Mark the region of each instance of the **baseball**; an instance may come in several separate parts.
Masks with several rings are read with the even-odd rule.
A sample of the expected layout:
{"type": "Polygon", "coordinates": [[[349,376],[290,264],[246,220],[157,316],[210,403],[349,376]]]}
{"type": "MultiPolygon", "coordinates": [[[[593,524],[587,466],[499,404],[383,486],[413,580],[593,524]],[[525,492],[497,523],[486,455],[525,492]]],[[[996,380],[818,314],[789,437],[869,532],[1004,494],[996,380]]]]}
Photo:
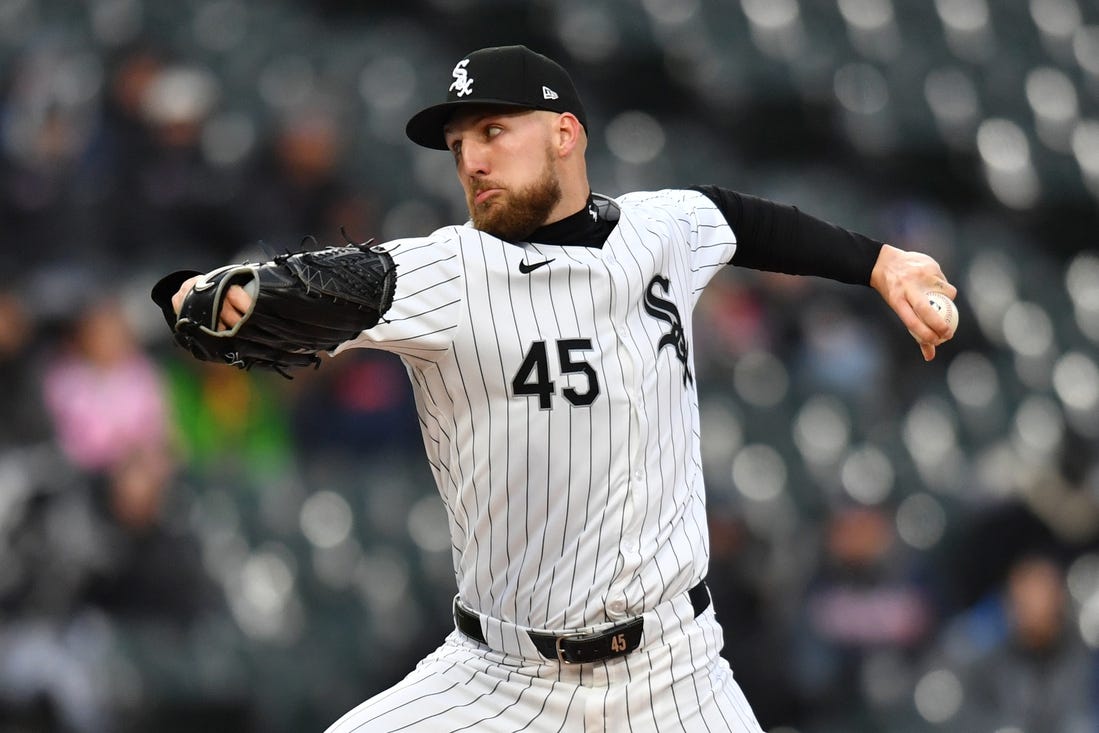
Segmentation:
{"type": "Polygon", "coordinates": [[[946,321],[950,329],[949,335],[952,337],[957,329],[958,321],[958,311],[953,301],[943,293],[935,291],[928,291],[926,294],[930,305],[942,315],[946,321]]]}

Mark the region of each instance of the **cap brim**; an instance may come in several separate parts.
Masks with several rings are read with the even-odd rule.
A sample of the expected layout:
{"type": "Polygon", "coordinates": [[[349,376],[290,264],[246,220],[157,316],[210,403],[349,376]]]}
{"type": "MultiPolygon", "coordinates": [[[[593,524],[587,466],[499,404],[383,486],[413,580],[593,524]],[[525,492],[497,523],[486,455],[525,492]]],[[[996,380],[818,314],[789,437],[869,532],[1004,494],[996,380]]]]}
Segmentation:
{"type": "Polygon", "coordinates": [[[424,147],[440,150],[447,150],[444,127],[456,110],[464,107],[494,105],[505,107],[524,109],[540,109],[532,105],[526,105],[504,100],[479,98],[468,100],[452,101],[425,108],[411,117],[406,125],[406,135],[413,142],[424,147]]]}

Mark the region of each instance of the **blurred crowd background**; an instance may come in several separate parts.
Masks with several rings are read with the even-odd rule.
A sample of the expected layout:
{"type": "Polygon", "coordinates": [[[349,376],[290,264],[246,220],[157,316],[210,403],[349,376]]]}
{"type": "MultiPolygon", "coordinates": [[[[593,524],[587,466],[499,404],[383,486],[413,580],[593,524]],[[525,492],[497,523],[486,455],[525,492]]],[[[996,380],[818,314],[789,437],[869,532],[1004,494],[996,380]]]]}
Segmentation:
{"type": "Polygon", "coordinates": [[[595,190],[608,194],[709,182],[785,202],[888,242],[932,253],[960,291],[961,330],[930,364],[872,290],[726,268],[712,283],[694,317],[713,546],[710,580],[732,667],[769,733],[908,731],[1068,733],[1099,732],[1099,257],[1099,8],[1093,0],[367,0],[0,0],[0,733],[226,730],[241,733],[321,731],[345,710],[400,678],[448,632],[454,587],[444,515],[427,469],[403,366],[381,353],[351,352],[291,379],[199,363],[174,346],[148,291],[160,275],[294,250],[305,234],[330,243],[422,235],[466,216],[449,155],[418,149],[402,135],[409,114],[438,99],[455,59],[479,46],[521,42],[559,59],[572,71],[591,117],[590,173],[595,190]]]}

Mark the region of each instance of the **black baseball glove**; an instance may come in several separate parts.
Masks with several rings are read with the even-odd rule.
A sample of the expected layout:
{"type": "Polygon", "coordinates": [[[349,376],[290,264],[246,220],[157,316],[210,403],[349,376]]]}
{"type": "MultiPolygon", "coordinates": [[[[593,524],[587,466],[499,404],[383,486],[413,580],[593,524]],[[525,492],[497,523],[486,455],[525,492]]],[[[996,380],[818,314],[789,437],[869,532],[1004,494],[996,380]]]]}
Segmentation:
{"type": "Polygon", "coordinates": [[[152,299],[160,306],[178,344],[199,359],[230,364],[242,369],[261,368],[273,369],[286,376],[289,368],[320,365],[318,352],[331,350],[377,324],[392,302],[395,279],[395,266],[389,253],[365,243],[282,255],[267,263],[230,265],[206,273],[186,296],[177,317],[170,300],[185,280],[201,273],[183,270],[164,277],[153,287],[152,299]],[[249,310],[232,329],[219,329],[218,318],[225,297],[231,285],[241,285],[253,299],[249,310]]]}

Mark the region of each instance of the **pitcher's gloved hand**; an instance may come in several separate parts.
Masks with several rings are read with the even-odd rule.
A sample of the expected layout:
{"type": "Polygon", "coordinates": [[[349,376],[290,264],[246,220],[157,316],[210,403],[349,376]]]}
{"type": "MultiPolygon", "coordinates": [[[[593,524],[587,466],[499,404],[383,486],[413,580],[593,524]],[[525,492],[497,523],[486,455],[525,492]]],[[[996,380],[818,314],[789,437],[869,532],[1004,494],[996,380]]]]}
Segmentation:
{"type": "Polygon", "coordinates": [[[331,350],[376,324],[391,305],[396,275],[393,260],[387,253],[366,243],[282,255],[267,263],[229,265],[210,272],[199,278],[184,298],[177,315],[171,299],[185,281],[201,273],[180,270],[161,279],[152,290],[152,298],[161,308],[177,342],[201,360],[227,363],[242,369],[261,368],[273,369],[285,375],[288,368],[319,365],[318,352],[331,350]],[[218,323],[223,303],[230,286],[241,285],[252,301],[237,323],[227,328],[218,323]]]}

